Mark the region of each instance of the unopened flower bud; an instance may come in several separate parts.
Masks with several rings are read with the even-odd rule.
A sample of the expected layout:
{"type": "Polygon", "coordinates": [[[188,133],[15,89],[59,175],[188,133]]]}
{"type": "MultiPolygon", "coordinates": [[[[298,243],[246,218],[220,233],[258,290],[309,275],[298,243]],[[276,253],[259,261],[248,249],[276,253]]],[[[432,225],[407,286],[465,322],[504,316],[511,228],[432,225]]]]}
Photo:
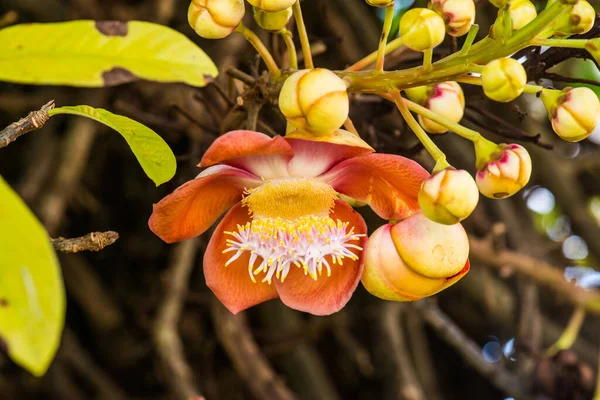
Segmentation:
{"type": "Polygon", "coordinates": [[[296,0],[247,0],[252,6],[257,7],[267,12],[275,12],[284,10],[293,6],[296,0]]]}
{"type": "Polygon", "coordinates": [[[433,221],[441,224],[450,225],[456,224],[469,216],[474,210],[477,205],[479,197],[479,192],[475,181],[467,171],[463,170],[457,170],[451,167],[434,173],[422,183],[418,196],[419,205],[424,214],[433,221]]]}
{"type": "Polygon", "coordinates": [[[258,25],[263,29],[267,31],[274,32],[280,31],[281,29],[285,28],[289,20],[293,14],[292,8],[288,8],[281,11],[275,12],[267,12],[257,7],[253,7],[254,18],[258,25]]]}
{"type": "Polygon", "coordinates": [[[531,159],[527,151],[521,146],[517,144],[501,144],[497,146],[497,151],[493,152],[487,159],[480,160],[476,177],[476,182],[480,192],[487,197],[497,199],[509,197],[516,193],[528,183],[531,175],[532,169],[531,159]]]}
{"type": "Polygon", "coordinates": [[[528,24],[537,17],[537,12],[535,6],[531,1],[527,0],[511,0],[508,10],[509,11],[512,23],[512,30],[518,30],[528,24]]]}
{"type": "Polygon", "coordinates": [[[192,0],[188,12],[188,21],[190,25],[199,36],[209,39],[219,39],[228,36],[239,24],[244,16],[245,12],[244,0],[192,0]]]}
{"type": "Polygon", "coordinates": [[[600,64],[600,38],[596,38],[594,39],[589,39],[587,42],[585,47],[586,49],[594,59],[596,62],[600,64]]]}
{"type": "Polygon", "coordinates": [[[502,58],[491,61],[487,64],[483,70],[481,75],[484,93],[488,97],[493,100],[500,102],[508,102],[513,100],[519,96],[523,91],[527,81],[527,76],[524,68],[517,60],[510,58],[502,58]]]}
{"type": "Polygon", "coordinates": [[[349,102],[345,82],[328,69],[298,70],[286,80],[280,92],[279,105],[281,111],[291,125],[299,129],[307,130],[317,135],[325,135],[341,127],[347,118],[349,111],[349,102]]]}
{"type": "Polygon", "coordinates": [[[404,45],[416,51],[423,51],[431,49],[437,46],[443,41],[445,34],[445,25],[443,19],[433,11],[425,8],[414,8],[405,13],[400,20],[399,31],[404,45]]]}
{"type": "Polygon", "coordinates": [[[431,0],[431,8],[442,17],[445,23],[447,33],[452,36],[457,37],[465,35],[470,30],[475,18],[475,5],[473,0],[431,0]]]}
{"type": "Polygon", "coordinates": [[[394,4],[394,0],[366,0],[367,4],[368,4],[371,6],[383,8],[385,8],[394,4]]]}
{"type": "Polygon", "coordinates": [[[563,37],[575,34],[582,34],[586,33],[592,29],[596,15],[594,8],[586,0],[581,0],[574,5],[570,11],[559,16],[552,26],[554,36],[559,37],[563,37]]]}
{"type": "Polygon", "coordinates": [[[586,138],[593,132],[600,117],[600,102],[597,95],[590,89],[586,87],[570,88],[569,86],[561,91],[553,90],[543,90],[540,97],[544,103],[547,110],[549,119],[556,134],[566,141],[575,142],[580,141],[586,138]]]}
{"type": "MultiPolygon", "coordinates": [[[[444,117],[457,124],[463,117],[465,106],[465,101],[463,92],[459,84],[452,81],[425,86],[404,90],[409,98],[439,115],[444,117]]],[[[418,118],[420,124],[427,132],[436,134],[448,132],[447,128],[429,119],[423,117],[419,115],[418,118]]]]}
{"type": "Polygon", "coordinates": [[[435,223],[422,214],[418,213],[396,224],[386,224],[375,231],[369,239],[366,251],[365,269],[362,278],[362,284],[370,293],[383,299],[397,301],[414,301],[432,295],[452,285],[462,278],[469,270],[468,254],[469,250],[468,238],[463,227],[459,224],[449,226],[435,223]]]}

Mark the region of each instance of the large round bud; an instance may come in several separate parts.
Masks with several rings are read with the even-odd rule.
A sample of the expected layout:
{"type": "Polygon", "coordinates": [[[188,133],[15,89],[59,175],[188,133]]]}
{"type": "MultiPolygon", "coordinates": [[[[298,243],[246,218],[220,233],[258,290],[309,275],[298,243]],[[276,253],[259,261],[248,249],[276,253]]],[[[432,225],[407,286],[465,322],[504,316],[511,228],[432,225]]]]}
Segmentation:
{"type": "Polygon", "coordinates": [[[433,48],[442,43],[445,35],[445,27],[444,20],[437,14],[433,11],[425,8],[414,8],[405,13],[400,20],[399,31],[404,45],[416,51],[422,52],[433,48]]]}
{"type": "Polygon", "coordinates": [[[238,26],[245,14],[245,9],[244,0],[192,0],[188,10],[188,21],[190,25],[199,36],[209,39],[219,39],[228,36],[238,26]]]}

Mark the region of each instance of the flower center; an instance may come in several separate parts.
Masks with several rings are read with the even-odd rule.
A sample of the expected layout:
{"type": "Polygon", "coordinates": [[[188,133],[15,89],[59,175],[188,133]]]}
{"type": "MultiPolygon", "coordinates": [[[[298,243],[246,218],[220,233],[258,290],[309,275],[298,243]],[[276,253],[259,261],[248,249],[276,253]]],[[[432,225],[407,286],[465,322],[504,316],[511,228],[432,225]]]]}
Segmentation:
{"type": "Polygon", "coordinates": [[[237,227],[237,231],[223,233],[231,236],[223,253],[236,252],[225,264],[226,267],[245,253],[249,252],[248,272],[251,280],[256,283],[255,275],[265,274],[262,282],[272,283],[273,275],[283,283],[292,266],[303,269],[304,274],[315,280],[326,270],[327,276],[331,276],[331,266],[336,264],[342,266],[344,258],[359,259],[353,250],[362,251],[361,247],[354,243],[366,235],[355,233],[348,223],[333,219],[328,216],[335,203],[336,191],[329,185],[314,179],[302,178],[289,178],[268,181],[260,187],[246,191],[246,196],[243,200],[243,205],[248,206],[253,221],[237,227]]]}

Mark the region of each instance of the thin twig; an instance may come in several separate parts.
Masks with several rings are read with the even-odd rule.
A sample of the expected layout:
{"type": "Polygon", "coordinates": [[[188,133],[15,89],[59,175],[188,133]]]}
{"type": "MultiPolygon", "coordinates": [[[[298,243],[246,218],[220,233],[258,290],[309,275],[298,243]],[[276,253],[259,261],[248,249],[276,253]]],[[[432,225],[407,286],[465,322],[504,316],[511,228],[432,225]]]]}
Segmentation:
{"type": "Polygon", "coordinates": [[[10,125],[1,131],[0,132],[0,148],[5,147],[16,140],[21,136],[29,132],[42,128],[49,118],[48,111],[55,107],[54,100],[52,100],[46,104],[39,110],[30,112],[26,117],[10,125]]]}
{"type": "Polygon", "coordinates": [[[93,232],[81,237],[69,239],[66,239],[62,237],[51,239],[52,244],[55,250],[65,253],[75,253],[81,251],[99,251],[110,245],[111,245],[117,241],[119,237],[119,233],[112,231],[108,231],[106,232],[93,232]]]}

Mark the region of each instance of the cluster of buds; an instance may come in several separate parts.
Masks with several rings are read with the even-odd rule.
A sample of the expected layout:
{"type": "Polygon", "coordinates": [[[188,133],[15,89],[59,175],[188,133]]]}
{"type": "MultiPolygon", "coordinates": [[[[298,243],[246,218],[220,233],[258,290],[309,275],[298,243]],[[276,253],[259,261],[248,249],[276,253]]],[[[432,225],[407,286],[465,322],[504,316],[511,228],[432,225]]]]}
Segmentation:
{"type": "Polygon", "coordinates": [[[543,90],[540,97],[544,104],[548,112],[548,117],[556,134],[563,139],[567,141],[574,142],[580,141],[586,138],[593,132],[600,117],[600,102],[597,95],[590,89],[585,87],[574,88],[568,87],[561,91],[548,89],[543,90]]]}
{"type": "MultiPolygon", "coordinates": [[[[446,118],[452,122],[459,123],[463,116],[465,107],[465,101],[463,92],[459,84],[452,81],[431,85],[413,88],[405,90],[405,94],[413,101],[446,118]]],[[[447,132],[447,128],[441,125],[419,115],[418,117],[420,125],[429,133],[439,134],[447,132]]]]}

